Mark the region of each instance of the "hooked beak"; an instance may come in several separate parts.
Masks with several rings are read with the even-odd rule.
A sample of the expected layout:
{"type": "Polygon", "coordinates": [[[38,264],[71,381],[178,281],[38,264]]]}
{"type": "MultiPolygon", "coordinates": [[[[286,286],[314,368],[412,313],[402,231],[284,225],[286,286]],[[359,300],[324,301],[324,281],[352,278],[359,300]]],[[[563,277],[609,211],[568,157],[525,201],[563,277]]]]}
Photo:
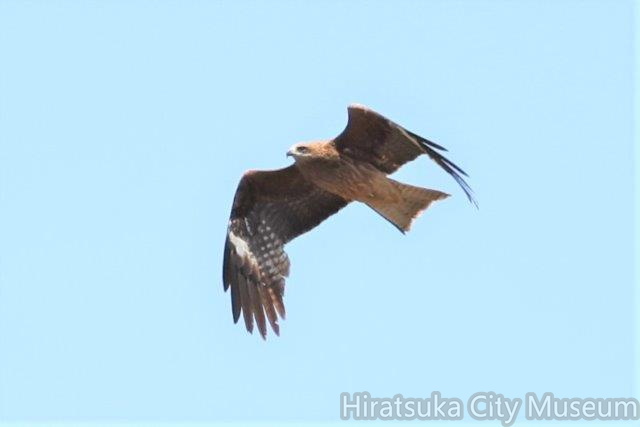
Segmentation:
{"type": "Polygon", "coordinates": [[[291,157],[293,156],[293,152],[291,149],[287,151],[286,155],[287,157],[291,157]]]}

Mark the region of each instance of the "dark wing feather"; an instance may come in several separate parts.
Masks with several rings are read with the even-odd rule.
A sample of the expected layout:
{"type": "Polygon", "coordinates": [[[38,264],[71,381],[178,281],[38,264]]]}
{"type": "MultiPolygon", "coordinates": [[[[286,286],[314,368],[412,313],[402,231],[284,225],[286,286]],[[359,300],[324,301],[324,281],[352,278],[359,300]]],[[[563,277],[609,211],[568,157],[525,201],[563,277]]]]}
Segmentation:
{"type": "Polygon", "coordinates": [[[231,213],[224,252],[223,271],[223,282],[225,291],[231,287],[232,310],[234,322],[238,321],[242,311],[247,330],[251,333],[255,322],[262,337],[267,336],[266,321],[270,324],[275,333],[279,334],[278,316],[284,319],[285,313],[283,299],[285,280],[289,273],[290,264],[284,249],[285,243],[313,228],[346,205],[347,201],[340,197],[324,191],[303,178],[294,165],[277,171],[252,171],[245,174],[238,185],[231,213]]]}
{"type": "Polygon", "coordinates": [[[469,176],[459,167],[437,151],[447,151],[444,147],[413,133],[374,111],[360,105],[355,104],[348,107],[348,122],[345,130],[334,140],[337,150],[342,154],[361,161],[366,161],[385,173],[390,174],[394,172],[403,165],[421,155],[426,154],[456,180],[472,203],[477,206],[471,189],[463,177],[469,176]]]}

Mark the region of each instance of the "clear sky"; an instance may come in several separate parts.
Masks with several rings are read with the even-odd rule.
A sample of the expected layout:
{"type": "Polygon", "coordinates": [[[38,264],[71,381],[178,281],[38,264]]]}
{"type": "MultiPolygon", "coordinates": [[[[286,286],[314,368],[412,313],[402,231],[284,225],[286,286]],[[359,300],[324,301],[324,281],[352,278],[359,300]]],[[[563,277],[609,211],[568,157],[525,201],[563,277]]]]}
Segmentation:
{"type": "Polygon", "coordinates": [[[615,397],[635,395],[634,375],[633,3],[629,1],[389,1],[385,2],[27,1],[0,1],[0,420],[132,420],[195,421],[270,420],[337,421],[340,392],[368,391],[375,396],[429,396],[432,391],[463,399],[478,391],[495,391],[511,397],[548,390],[562,397],[615,397]],[[281,326],[281,336],[263,341],[232,322],[229,295],[223,292],[221,278],[222,252],[230,206],[239,178],[245,170],[286,167],[285,151],[295,142],[336,136],[346,124],[346,105],[360,102],[450,149],[450,158],[467,170],[481,209],[473,209],[453,180],[424,157],[398,172],[396,179],[454,194],[425,213],[406,237],[363,205],[352,205],[286,247],[293,264],[286,291],[287,319],[281,326]]]}

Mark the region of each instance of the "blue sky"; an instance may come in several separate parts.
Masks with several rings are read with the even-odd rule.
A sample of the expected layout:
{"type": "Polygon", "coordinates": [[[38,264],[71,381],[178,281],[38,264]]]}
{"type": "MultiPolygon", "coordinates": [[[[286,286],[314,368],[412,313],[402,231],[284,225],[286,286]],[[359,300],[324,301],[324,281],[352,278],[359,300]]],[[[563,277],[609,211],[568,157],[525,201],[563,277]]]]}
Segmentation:
{"type": "Polygon", "coordinates": [[[629,1],[567,1],[227,2],[186,1],[78,2],[0,2],[0,421],[41,420],[223,421],[244,420],[337,421],[340,392],[368,391],[376,396],[429,396],[433,390],[465,399],[477,391],[495,391],[511,397],[549,390],[562,397],[609,397],[638,395],[634,386],[634,238],[633,3],[629,1]],[[245,169],[275,169],[290,164],[284,153],[295,142],[336,136],[346,124],[346,105],[359,101],[450,150],[450,158],[467,170],[481,208],[473,209],[453,180],[425,158],[406,166],[394,177],[411,184],[443,190],[455,196],[428,209],[405,237],[365,206],[352,205],[286,247],[293,265],[286,292],[287,315],[279,336],[264,341],[232,323],[229,296],[222,291],[221,261],[228,214],[237,183],[245,169]]]}

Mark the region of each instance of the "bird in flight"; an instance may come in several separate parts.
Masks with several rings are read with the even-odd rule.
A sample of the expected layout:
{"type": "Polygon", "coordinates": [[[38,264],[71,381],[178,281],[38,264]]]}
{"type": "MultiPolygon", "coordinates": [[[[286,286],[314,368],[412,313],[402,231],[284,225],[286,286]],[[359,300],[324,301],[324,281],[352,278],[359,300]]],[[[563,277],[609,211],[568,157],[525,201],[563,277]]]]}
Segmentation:
{"type": "Polygon", "coordinates": [[[285,307],[283,301],[285,279],[289,274],[290,263],[283,246],[298,236],[312,229],[353,201],[363,202],[404,233],[409,230],[413,220],[433,202],[447,198],[448,194],[435,190],[408,185],[386,177],[408,162],[424,153],[455,179],[472,203],[477,206],[472,191],[464,179],[468,174],[441,154],[445,148],[411,132],[365,106],[355,104],[348,106],[348,123],[343,132],[332,140],[294,144],[287,153],[296,163],[279,170],[263,171],[250,170],[243,175],[236,191],[231,211],[224,251],[223,270],[223,285],[226,292],[230,287],[233,319],[236,324],[242,313],[247,330],[251,333],[255,324],[262,338],[266,338],[268,321],[275,334],[279,335],[279,318],[285,319],[285,307]]]}

